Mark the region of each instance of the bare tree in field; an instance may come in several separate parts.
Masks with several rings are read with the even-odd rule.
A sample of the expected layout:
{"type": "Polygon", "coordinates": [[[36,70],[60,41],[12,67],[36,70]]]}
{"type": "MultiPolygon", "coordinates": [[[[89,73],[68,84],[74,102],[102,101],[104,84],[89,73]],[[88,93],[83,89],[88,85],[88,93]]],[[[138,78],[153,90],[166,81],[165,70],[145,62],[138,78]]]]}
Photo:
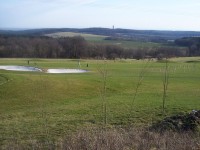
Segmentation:
{"type": "Polygon", "coordinates": [[[169,69],[168,60],[166,57],[165,61],[165,65],[163,79],[163,95],[162,100],[163,104],[162,102],[162,109],[164,115],[166,102],[167,94],[169,80],[169,69]]]}
{"type": "Polygon", "coordinates": [[[102,85],[100,86],[103,86],[99,89],[102,102],[102,107],[103,123],[105,125],[107,125],[108,118],[107,103],[106,95],[107,89],[107,79],[108,75],[107,64],[105,60],[104,63],[102,67],[100,66],[99,65],[98,70],[101,76],[102,85]]]}

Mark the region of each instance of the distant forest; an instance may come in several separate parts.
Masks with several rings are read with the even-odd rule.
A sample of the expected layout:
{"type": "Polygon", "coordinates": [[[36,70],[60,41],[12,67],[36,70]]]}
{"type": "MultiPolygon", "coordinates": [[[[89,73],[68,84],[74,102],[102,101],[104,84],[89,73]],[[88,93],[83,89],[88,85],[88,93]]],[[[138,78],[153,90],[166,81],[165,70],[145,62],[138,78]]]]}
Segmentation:
{"type": "Polygon", "coordinates": [[[41,36],[45,34],[55,33],[60,32],[66,32],[85,33],[89,34],[102,35],[112,37],[122,38],[132,40],[148,41],[155,42],[179,39],[185,37],[200,37],[200,32],[190,31],[172,31],[152,30],[139,30],[125,29],[115,28],[117,29],[103,28],[85,28],[81,29],[75,28],[46,28],[42,29],[35,29],[19,30],[15,31],[11,30],[0,30],[0,34],[15,35],[25,35],[27,36],[32,35],[37,36],[41,36]]]}
{"type": "Polygon", "coordinates": [[[87,28],[83,29],[67,28],[52,28],[47,29],[40,29],[20,30],[16,31],[8,30],[0,30],[0,57],[3,58],[7,57],[36,58],[97,58],[101,59],[106,58],[106,59],[125,58],[133,58],[137,59],[150,58],[152,57],[161,59],[164,57],[196,56],[200,56],[200,32],[188,31],[167,31],[145,30],[116,29],[102,28],[87,28]],[[64,32],[85,33],[108,36],[104,40],[117,40],[146,42],[150,42],[161,43],[162,47],[158,47],[128,48],[130,49],[124,48],[119,45],[110,44],[110,45],[91,43],[87,41],[82,37],[78,36],[76,37],[54,38],[43,36],[46,34],[59,32],[64,32]]]}
{"type": "Polygon", "coordinates": [[[176,45],[188,47],[188,56],[200,56],[200,37],[186,37],[184,38],[183,38],[175,40],[175,43],[176,45]]]}
{"type": "Polygon", "coordinates": [[[74,37],[56,38],[52,38],[43,36],[28,36],[0,35],[0,57],[3,58],[45,58],[93,58],[104,59],[129,58],[141,59],[146,58],[156,58],[184,56],[195,56],[200,55],[200,50],[199,46],[200,42],[200,38],[185,38],[176,40],[175,43],[182,47],[174,46],[167,46],[155,48],[151,48],[125,49],[117,45],[108,45],[96,44],[87,42],[84,38],[80,36],[74,37]]]}

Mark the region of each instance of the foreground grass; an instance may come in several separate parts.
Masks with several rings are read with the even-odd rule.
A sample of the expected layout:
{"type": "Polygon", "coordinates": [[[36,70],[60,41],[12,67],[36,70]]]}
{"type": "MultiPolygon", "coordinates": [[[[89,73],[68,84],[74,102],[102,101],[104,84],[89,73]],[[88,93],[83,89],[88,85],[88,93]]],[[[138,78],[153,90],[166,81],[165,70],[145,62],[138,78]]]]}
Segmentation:
{"type": "MultiPolygon", "coordinates": [[[[58,141],[68,134],[84,127],[94,127],[101,126],[103,118],[102,109],[102,103],[99,91],[102,87],[101,77],[98,71],[98,67],[103,65],[105,61],[89,60],[81,60],[81,68],[91,71],[84,74],[50,74],[42,73],[6,71],[0,70],[0,145],[4,148],[15,141],[25,145],[30,142],[44,143],[49,141],[53,142],[58,141]],[[88,63],[90,67],[86,67],[88,63]]],[[[162,110],[162,95],[163,89],[162,85],[164,62],[151,61],[143,78],[142,84],[139,89],[130,116],[130,107],[138,80],[138,74],[147,62],[146,61],[126,60],[117,60],[115,61],[106,61],[107,65],[108,73],[106,98],[108,107],[108,126],[141,126],[145,127],[158,120],[163,119],[162,110]]],[[[188,112],[194,109],[200,109],[200,90],[199,86],[200,80],[200,67],[199,58],[184,58],[180,59],[174,59],[169,62],[170,69],[169,88],[167,93],[166,108],[166,115],[170,115],[179,113],[188,112]]],[[[40,59],[30,59],[30,65],[42,68],[78,68],[78,63],[76,60],[40,59]]],[[[0,65],[27,65],[27,59],[0,59],[0,65]]]]}
{"type": "Polygon", "coordinates": [[[196,134],[190,132],[184,133],[179,133],[169,132],[159,133],[147,130],[141,129],[136,129],[132,128],[126,129],[119,128],[115,129],[111,128],[107,129],[93,128],[88,128],[75,132],[77,133],[70,134],[57,141],[51,141],[47,140],[43,142],[31,139],[25,144],[23,142],[13,138],[11,142],[2,149],[37,149],[41,150],[46,149],[50,149],[73,150],[87,150],[85,149],[94,150],[130,150],[128,149],[145,150],[159,149],[166,150],[179,150],[186,149],[184,150],[192,149],[196,150],[200,148],[200,136],[196,134]]]}

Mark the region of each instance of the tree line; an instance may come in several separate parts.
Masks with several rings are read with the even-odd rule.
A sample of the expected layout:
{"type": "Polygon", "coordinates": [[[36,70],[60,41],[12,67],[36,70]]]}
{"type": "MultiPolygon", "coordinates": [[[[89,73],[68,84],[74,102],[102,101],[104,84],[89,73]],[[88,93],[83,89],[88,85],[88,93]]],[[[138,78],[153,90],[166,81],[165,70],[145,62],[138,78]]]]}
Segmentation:
{"type": "Polygon", "coordinates": [[[175,40],[175,43],[180,46],[183,46],[188,47],[188,55],[191,56],[200,56],[200,37],[186,37],[184,38],[183,38],[175,40]]]}
{"type": "Polygon", "coordinates": [[[3,58],[61,58],[76,58],[74,59],[83,58],[96,58],[103,59],[130,58],[140,59],[148,57],[160,58],[168,56],[168,57],[181,56],[187,56],[188,53],[186,48],[168,47],[162,46],[164,47],[147,48],[149,47],[143,48],[136,48],[126,49],[118,45],[114,45],[112,44],[108,45],[102,44],[98,44],[87,42],[84,38],[80,36],[72,37],[54,38],[42,36],[16,36],[0,35],[0,57],[3,58]]]}

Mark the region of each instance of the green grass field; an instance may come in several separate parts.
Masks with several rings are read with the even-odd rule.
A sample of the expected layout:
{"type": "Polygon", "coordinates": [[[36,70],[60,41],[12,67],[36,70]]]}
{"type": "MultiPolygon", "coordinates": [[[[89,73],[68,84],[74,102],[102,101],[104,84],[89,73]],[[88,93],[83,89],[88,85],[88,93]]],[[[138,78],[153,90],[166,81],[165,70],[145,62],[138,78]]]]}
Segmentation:
{"type": "Polygon", "coordinates": [[[135,41],[119,40],[106,40],[104,39],[108,36],[95,35],[91,34],[78,33],[70,32],[59,32],[57,33],[47,34],[45,35],[51,37],[55,38],[64,37],[68,37],[81,36],[85,38],[85,40],[87,40],[89,42],[100,44],[106,44],[104,45],[108,44],[120,46],[124,48],[146,48],[146,47],[150,48],[154,48],[162,46],[162,44],[150,42],[143,42],[135,41]]]}
{"type": "MultiPolygon", "coordinates": [[[[89,70],[89,72],[81,74],[52,74],[32,72],[25,72],[0,70],[0,148],[8,144],[8,143],[17,139],[26,144],[30,140],[34,140],[45,141],[46,139],[57,140],[68,133],[84,127],[93,126],[101,126],[103,122],[102,104],[101,91],[103,87],[103,82],[102,77],[99,71],[106,65],[107,67],[106,93],[103,94],[106,98],[108,125],[113,126],[125,126],[131,124],[135,126],[147,126],[154,122],[163,118],[162,111],[163,75],[165,66],[164,62],[141,60],[107,60],[106,62],[102,60],[81,60],[81,68],[89,70]],[[141,86],[140,86],[132,107],[130,107],[133,101],[136,86],[138,82],[140,72],[147,64],[148,66],[145,70],[141,86]],[[86,67],[87,63],[90,66],[86,67]]],[[[170,115],[180,113],[192,111],[194,109],[200,109],[200,57],[194,58],[181,58],[171,59],[169,63],[169,83],[167,92],[166,107],[166,115],[170,115]]],[[[36,66],[42,68],[78,68],[78,64],[77,60],[58,59],[30,59],[30,66],[36,66]]],[[[0,65],[27,65],[27,59],[0,59],[0,65]]]]}
{"type": "Polygon", "coordinates": [[[46,36],[47,36],[55,38],[66,37],[83,36],[81,37],[83,37],[88,41],[94,42],[96,41],[100,41],[104,40],[107,36],[96,35],[92,34],[79,33],[71,32],[56,32],[58,33],[46,34],[46,36]]]}

